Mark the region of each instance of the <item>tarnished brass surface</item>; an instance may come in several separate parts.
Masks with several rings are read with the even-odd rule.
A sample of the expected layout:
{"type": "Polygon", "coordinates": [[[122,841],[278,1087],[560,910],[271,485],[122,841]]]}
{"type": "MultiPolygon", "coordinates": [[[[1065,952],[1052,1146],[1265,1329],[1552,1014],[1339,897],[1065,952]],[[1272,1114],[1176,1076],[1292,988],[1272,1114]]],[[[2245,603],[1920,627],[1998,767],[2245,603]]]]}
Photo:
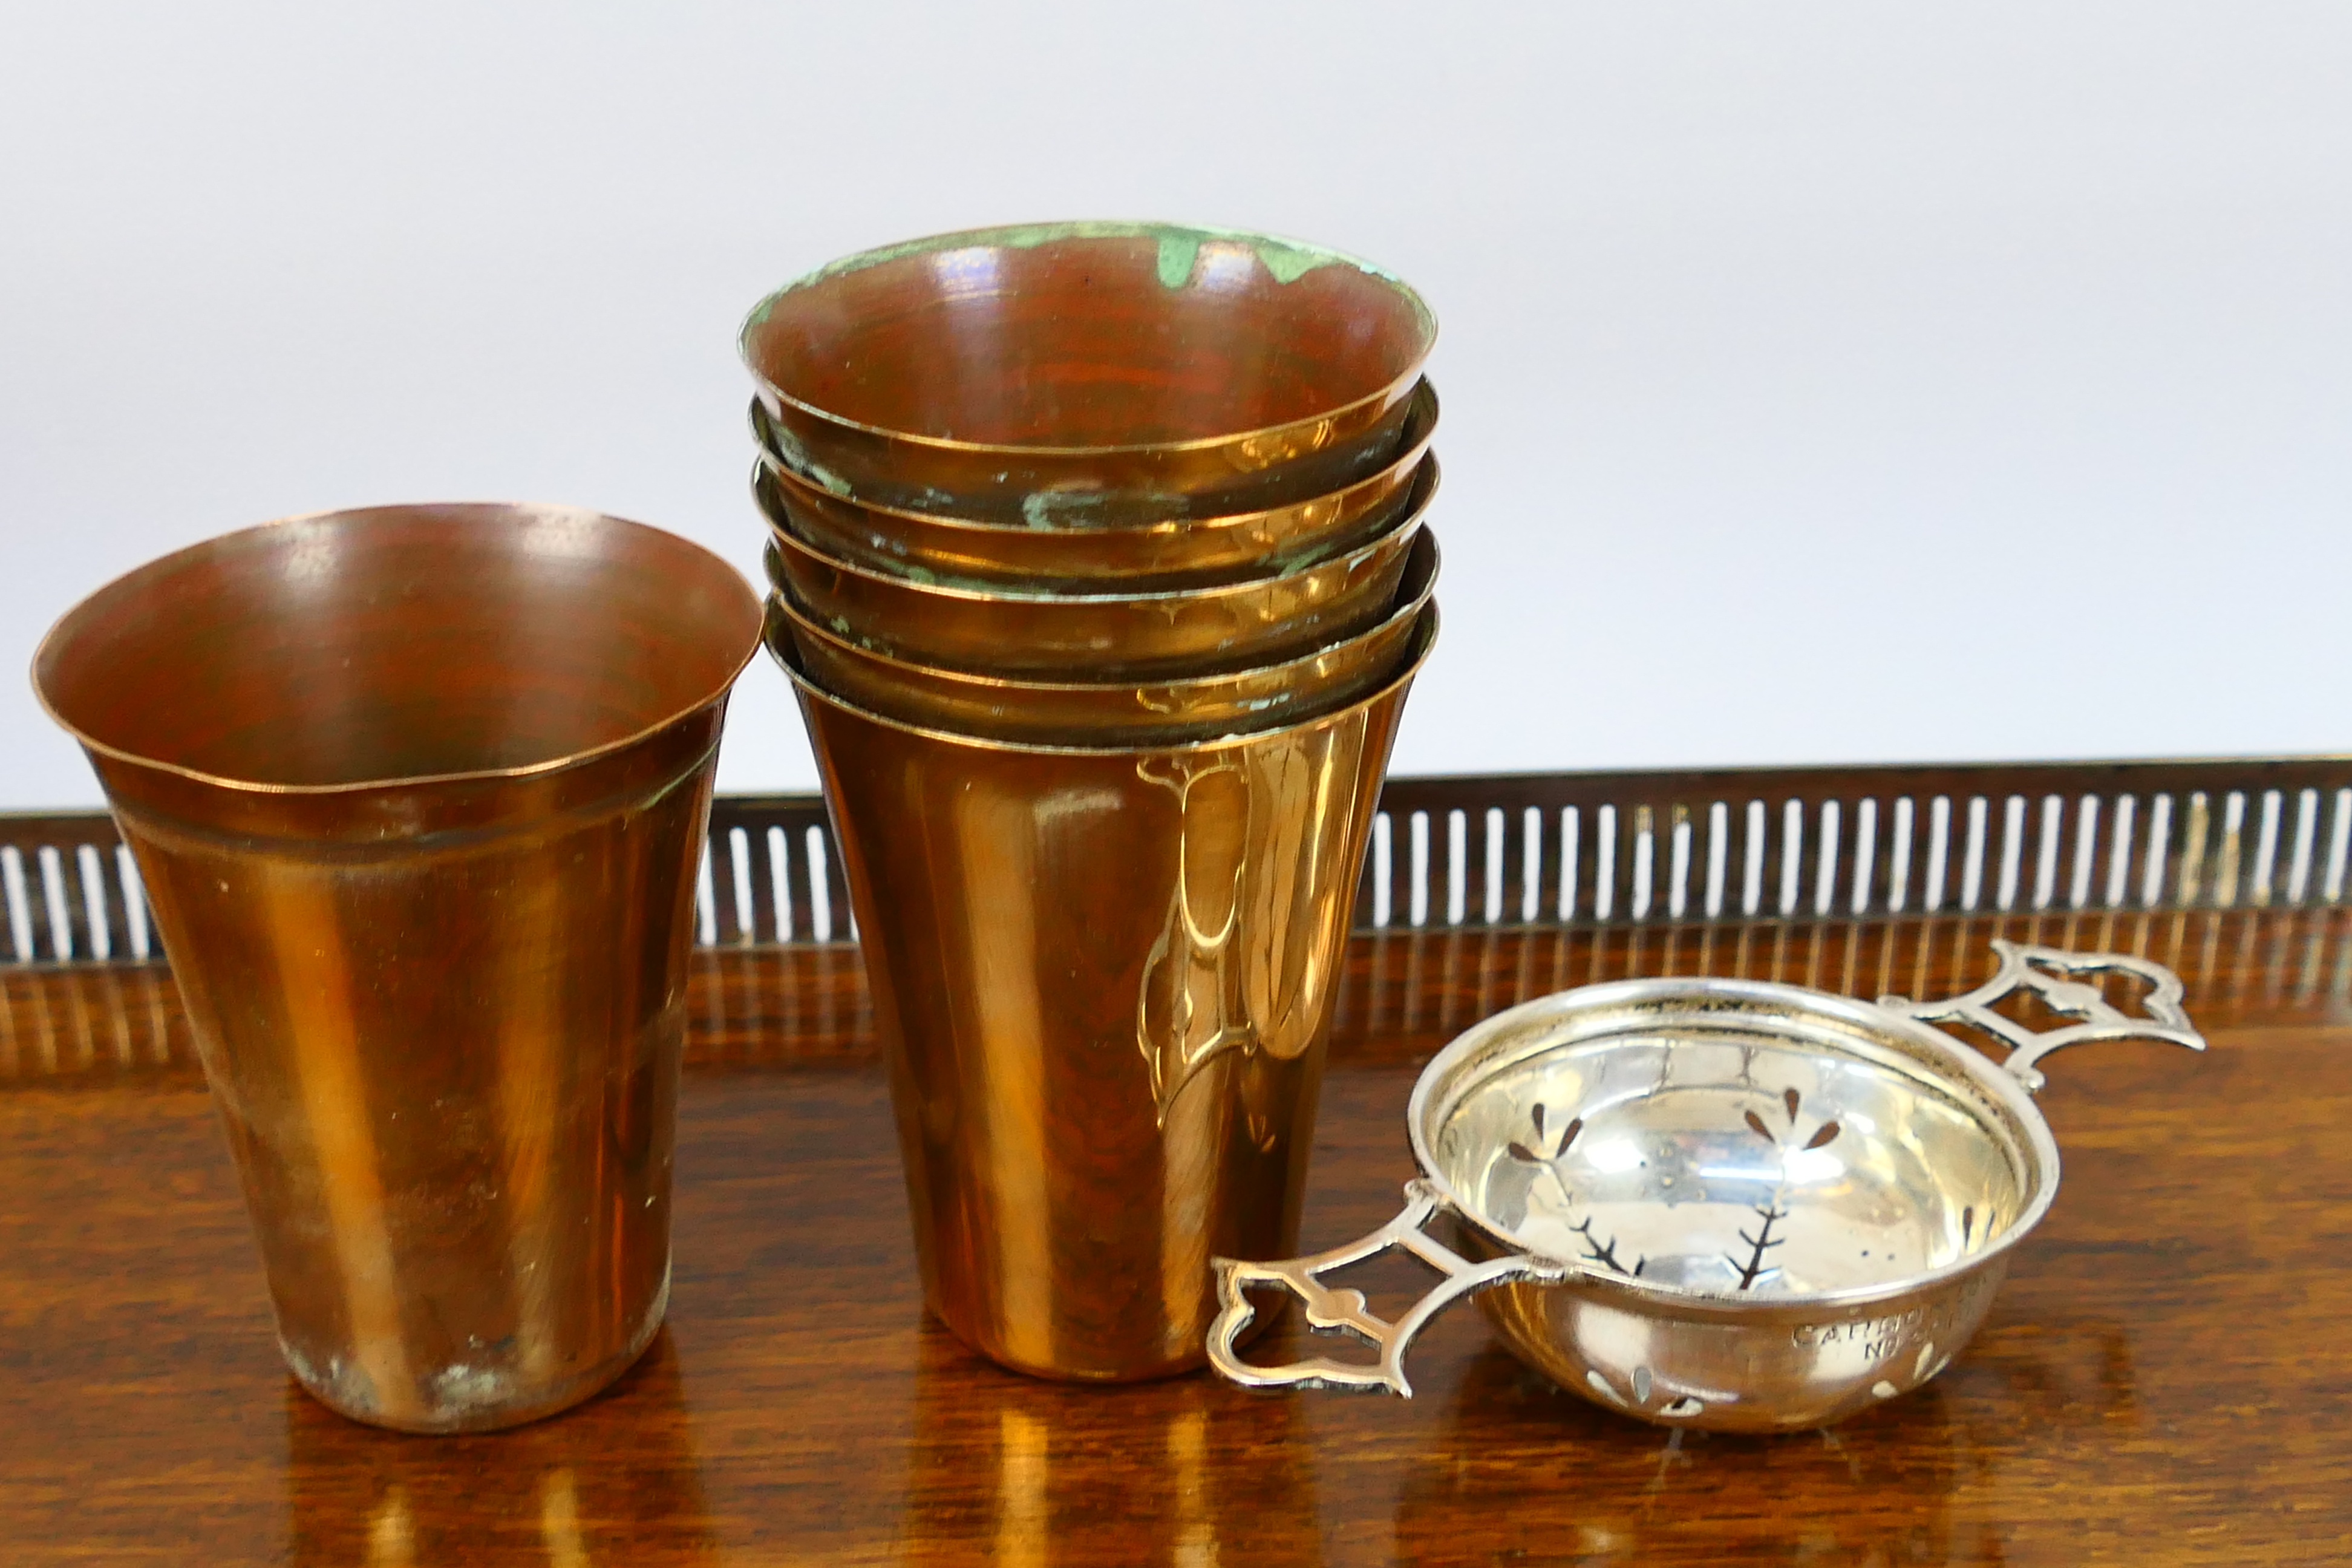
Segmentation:
{"type": "Polygon", "coordinates": [[[832,493],[778,458],[764,410],[755,399],[750,411],[766,466],[764,510],[830,555],[861,566],[980,587],[1071,589],[1081,584],[1135,592],[1236,581],[1281,563],[1298,564],[1343,551],[1360,534],[1376,531],[1406,500],[1438,421],[1434,390],[1424,379],[1413,394],[1399,453],[1381,468],[1341,489],[1276,507],[1217,516],[1112,526],[1034,526],[1030,523],[976,521],[875,505],[832,493]]]}
{"type": "Polygon", "coordinates": [[[1390,461],[1397,451],[1412,390],[1435,338],[1435,321],[1417,293],[1364,263],[1326,249],[1258,235],[1145,223],[1059,223],[970,231],[914,241],[840,259],[772,294],[751,311],[740,340],[782,458],[828,489],[868,502],[1007,522],[1114,524],[1254,510],[1337,490],[1390,461]]]}
{"type": "Polygon", "coordinates": [[[1214,675],[1148,680],[1061,682],[980,674],[904,660],[858,644],[809,619],[781,590],[770,597],[770,641],[789,637],[810,675],[824,688],[886,718],[992,739],[1048,745],[1183,744],[1289,722],[1352,700],[1390,679],[1433,593],[1440,563],[1434,531],[1424,527],[1414,539],[1391,614],[1370,628],[1294,659],[1214,675]]]}
{"type": "Polygon", "coordinates": [[[1103,1380],[1152,1377],[1199,1364],[1217,1303],[1210,1258],[1279,1256],[1294,1244],[1324,1053],[1357,879],[1396,721],[1433,632],[1424,627],[1402,672],[1381,692],[1327,717],[1190,748],[1093,750],[1023,747],[896,724],[845,704],[793,669],[839,837],[890,1079],[927,1302],[964,1342],[1006,1365],[1044,1376],[1103,1380]]]}
{"type": "MultiPolygon", "coordinates": [[[[789,593],[804,614],[837,633],[902,658],[980,672],[1119,678],[1189,677],[1278,662],[1352,636],[1377,623],[1392,605],[1439,478],[1434,457],[1423,459],[1407,506],[1381,532],[1344,554],[1284,574],[1209,587],[1140,594],[1065,594],[970,589],[922,583],[841,563],[794,534],[772,512],[766,564],[772,586],[789,593]]],[[[754,485],[764,512],[771,503],[755,469],[754,485]]]]}
{"type": "Polygon", "coordinates": [[[809,620],[780,591],[769,596],[769,644],[783,658],[785,638],[812,679],[829,690],[887,719],[992,739],[1052,745],[1151,745],[1185,744],[1295,721],[1349,702],[1388,681],[1410,646],[1416,626],[1430,608],[1439,562],[1434,532],[1425,527],[1416,537],[1392,614],[1370,629],[1293,660],[1218,675],[1149,681],[1059,683],[974,674],[901,660],[860,646],[809,620]]]}
{"type": "Polygon", "coordinates": [[[660,1325],[668,1282],[671,1147],[695,875],[728,688],[759,643],[759,601],[723,561],[660,531],[570,508],[458,505],[379,508],[292,520],[208,541],[139,569],[88,598],[52,630],[34,665],[41,700],[87,748],[139,867],[241,1175],[289,1367],[312,1394],[353,1418],[420,1432],[509,1426],[576,1403],[622,1373],[660,1325]]]}

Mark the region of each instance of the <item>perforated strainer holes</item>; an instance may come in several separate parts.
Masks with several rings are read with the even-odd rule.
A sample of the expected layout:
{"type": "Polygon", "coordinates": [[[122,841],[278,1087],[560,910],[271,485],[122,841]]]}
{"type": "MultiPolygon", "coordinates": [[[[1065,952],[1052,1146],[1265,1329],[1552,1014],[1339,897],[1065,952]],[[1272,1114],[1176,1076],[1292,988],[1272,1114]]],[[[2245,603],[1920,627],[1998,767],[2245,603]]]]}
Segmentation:
{"type": "MultiPolygon", "coordinates": [[[[1837,1138],[1842,1131],[1839,1121],[1833,1119],[1822,1122],[1801,1146],[1802,1151],[1809,1152],[1821,1149],[1837,1138]]],[[[1751,1109],[1745,1113],[1746,1123],[1758,1136],[1777,1148],[1786,1148],[1783,1138],[1770,1130],[1758,1112],[1751,1109]]],[[[1795,1131],[1801,1105],[1801,1094],[1796,1088],[1790,1087],[1784,1090],[1783,1099],[1791,1136],[1795,1131]]]]}
{"type": "Polygon", "coordinates": [[[1646,1267],[1647,1258],[1637,1258],[1631,1268],[1626,1268],[1618,1256],[1616,1238],[1599,1237],[1594,1230],[1594,1219],[1589,1216],[1583,1221],[1565,1228],[1583,1238],[1586,1248],[1580,1260],[1599,1265],[1619,1274],[1635,1277],[1643,1275],[1646,1267]]]}
{"type": "Polygon", "coordinates": [[[1745,1259],[1730,1255],[1725,1256],[1738,1273],[1738,1289],[1750,1290],[1759,1280],[1778,1271],[1768,1265],[1768,1252],[1783,1246],[1786,1238],[1772,1236],[1773,1225],[1788,1217],[1788,1212],[1767,1203],[1755,1207],[1754,1212],[1762,1222],[1753,1235],[1744,1228],[1738,1232],[1741,1240],[1749,1244],[1750,1251],[1745,1259]]]}
{"type": "MultiPolygon", "coordinates": [[[[1513,1157],[1530,1163],[1544,1163],[1557,1160],[1566,1152],[1585,1126],[1581,1118],[1572,1119],[1560,1133],[1557,1142],[1549,1152],[1539,1152],[1516,1141],[1509,1143],[1508,1148],[1513,1157]]],[[[1532,1105],[1530,1115],[1537,1149],[1540,1149],[1546,1136],[1548,1108],[1540,1102],[1532,1105]]]]}
{"type": "MultiPolygon", "coordinates": [[[[1630,1392],[1620,1392],[1599,1369],[1588,1369],[1585,1378],[1586,1386],[1608,1404],[1626,1410],[1647,1406],[1658,1390],[1655,1376],[1648,1365],[1639,1365],[1630,1373],[1630,1392]]],[[[1703,1398],[1684,1394],[1669,1399],[1652,1414],[1665,1419],[1687,1419],[1703,1414],[1706,1407],[1703,1398]]],[[[1680,1431],[1674,1435],[1674,1441],[1680,1442],[1680,1431]]]]}
{"type": "MultiPolygon", "coordinates": [[[[1516,1161],[1537,1167],[1539,1173],[1549,1175],[1564,1202],[1573,1210],[1578,1199],[1560,1173],[1557,1163],[1567,1154],[1586,1124],[1581,1118],[1571,1119],[1545,1152],[1550,1110],[1540,1102],[1531,1105],[1532,1144],[1515,1140],[1507,1144],[1507,1153],[1516,1161]]],[[[1580,1259],[1627,1276],[1641,1276],[1646,1267],[1647,1258],[1639,1258],[1629,1268],[1619,1258],[1616,1238],[1597,1235],[1591,1215],[1573,1225],[1562,1220],[1564,1229],[1582,1238],[1584,1248],[1580,1259]]]]}
{"type": "MultiPolygon", "coordinates": [[[[1749,1290],[1779,1271],[1769,1264],[1769,1254],[1785,1244],[1786,1237],[1774,1235],[1774,1226],[1790,1216],[1790,1211],[1780,1207],[1777,1198],[1752,1208],[1759,1222],[1753,1233],[1743,1227],[1736,1233],[1749,1248],[1745,1258],[1727,1253],[1724,1259],[1738,1272],[1739,1290],[1749,1290]]],[[[1790,1140],[1796,1138],[1803,1102],[1801,1091],[1793,1086],[1784,1089],[1780,1098],[1790,1127],[1786,1135],[1775,1132],[1754,1108],[1744,1111],[1745,1123],[1755,1135],[1782,1153],[1785,1184],[1790,1140]]],[[[1811,1152],[1823,1148],[1841,1135],[1840,1121],[1831,1118],[1820,1123],[1797,1152],[1811,1152]]]]}

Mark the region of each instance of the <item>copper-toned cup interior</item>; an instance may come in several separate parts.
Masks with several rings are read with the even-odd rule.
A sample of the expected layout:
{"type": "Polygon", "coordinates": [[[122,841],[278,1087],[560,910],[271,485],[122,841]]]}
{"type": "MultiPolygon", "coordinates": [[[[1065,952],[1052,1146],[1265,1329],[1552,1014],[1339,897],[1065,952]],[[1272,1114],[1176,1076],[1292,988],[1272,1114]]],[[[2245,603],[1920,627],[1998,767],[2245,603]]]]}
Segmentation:
{"type": "Polygon", "coordinates": [[[744,329],[741,350],[753,373],[786,400],[840,422],[938,440],[1021,447],[1118,447],[1208,439],[1315,418],[1408,387],[1434,341],[1434,319],[1410,288],[1336,253],[1259,237],[1155,225],[1064,224],[944,236],[847,259],[770,296],[744,329]]]}
{"type": "Polygon", "coordinates": [[[37,655],[36,683],[55,714],[89,744],[138,760],[250,784],[317,787],[541,766],[621,742],[720,696],[757,645],[760,605],[740,576],[715,554],[658,530],[569,508],[449,504],[366,509],[268,525],[206,542],[147,565],[99,591],[62,620],[37,655]]]}

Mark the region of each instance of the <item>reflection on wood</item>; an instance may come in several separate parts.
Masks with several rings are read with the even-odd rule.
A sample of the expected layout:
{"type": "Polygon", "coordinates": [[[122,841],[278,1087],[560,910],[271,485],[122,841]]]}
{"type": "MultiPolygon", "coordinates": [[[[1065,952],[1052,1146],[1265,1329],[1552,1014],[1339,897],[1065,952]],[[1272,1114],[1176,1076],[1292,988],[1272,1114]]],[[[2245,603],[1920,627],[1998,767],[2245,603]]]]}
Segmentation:
{"type": "MultiPolygon", "coordinates": [[[[1822,1563],[2304,1565],[2341,1560],[2352,1533],[2352,912],[2277,910],[1632,931],[1400,932],[1354,942],[1347,1017],[1327,1077],[1302,1241],[1326,1247],[1387,1219],[1409,1168],[1402,1110],[1420,1062],[1477,1016],[1559,985],[1668,969],[1782,978],[1858,993],[1948,994],[1991,970],[1987,937],[2140,951],[2183,972],[2207,1055],[2124,1043],[2066,1052],[2040,1100],[2065,1152],[2066,1183],[1967,1353],[1929,1386],[1822,1434],[1769,1439],[1673,1434],[1620,1420],[1525,1372],[1470,1310],[1439,1320],[1414,1355],[1415,1400],[1247,1394],[1196,1376],[1109,1390],[1037,1384],[981,1363],[921,1315],[890,1118],[854,949],[772,949],[708,955],[693,976],[694,1061],[682,1100],[672,1316],[650,1360],[605,1395],[556,1420],[480,1439],[415,1440],[345,1424],[294,1391],[281,1365],[235,1176],[160,973],[46,970],[5,978],[7,1086],[0,1100],[0,1557],[20,1565],[107,1562],[689,1564],[837,1563],[1822,1563]]],[[[1304,1349],[1295,1320],[1268,1333],[1267,1360],[1304,1349]]],[[[1388,1306],[1403,1278],[1358,1283],[1388,1306]]]]}

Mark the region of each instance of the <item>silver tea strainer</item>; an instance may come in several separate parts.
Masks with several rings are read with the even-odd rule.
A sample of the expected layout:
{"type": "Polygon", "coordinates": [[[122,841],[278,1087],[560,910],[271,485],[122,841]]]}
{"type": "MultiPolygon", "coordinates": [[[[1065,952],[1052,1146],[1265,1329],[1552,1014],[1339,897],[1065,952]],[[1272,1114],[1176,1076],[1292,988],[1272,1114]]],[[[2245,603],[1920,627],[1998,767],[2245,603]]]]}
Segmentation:
{"type": "Polygon", "coordinates": [[[2171,972],[2138,957],[2072,952],[1994,940],[1999,973],[1966,995],[1921,1005],[1891,995],[1874,1005],[1788,984],[1673,977],[1602,984],[1538,999],[1486,1019],[1449,1044],[1420,1075],[1406,1114],[1417,1166],[1402,1214],[1368,1237],[1322,1254],[1268,1263],[1216,1260],[1223,1310],[1209,1337],[1212,1364],[1234,1383],[1411,1391],[1402,1361],[1414,1335],[1439,1310],[1475,1291],[1514,1353],[1565,1387],[1626,1415],[1667,1424],[1747,1432],[1822,1426],[1932,1379],[1962,1350],[1985,1317],[2012,1248],[2048,1210],[2060,1179],[2057,1146],[2032,1100],[2042,1056],[2072,1043],[2142,1037],[2201,1049],[2171,972]],[[1272,1368],[1243,1362],[1235,1341],[1253,1318],[1249,1287],[1286,1287],[1301,1297],[1312,1329],[1351,1335],[1379,1352],[1372,1364],[1317,1358],[1272,1368]],[[1361,1293],[1319,1277],[1395,1247],[1414,1255],[1444,1277],[1394,1323],[1372,1315],[1361,1293]],[[2081,1023],[2037,1033],[1991,1009],[2020,988],[2081,1023]],[[2147,981],[2146,1017],[2127,1016],[2080,977],[2117,971],[2147,981]],[[1999,1066],[1931,1024],[1966,1023],[2011,1047],[1999,1066]],[[1461,1251],[1423,1233],[1441,1214],[1454,1217],[1461,1251]]]}

